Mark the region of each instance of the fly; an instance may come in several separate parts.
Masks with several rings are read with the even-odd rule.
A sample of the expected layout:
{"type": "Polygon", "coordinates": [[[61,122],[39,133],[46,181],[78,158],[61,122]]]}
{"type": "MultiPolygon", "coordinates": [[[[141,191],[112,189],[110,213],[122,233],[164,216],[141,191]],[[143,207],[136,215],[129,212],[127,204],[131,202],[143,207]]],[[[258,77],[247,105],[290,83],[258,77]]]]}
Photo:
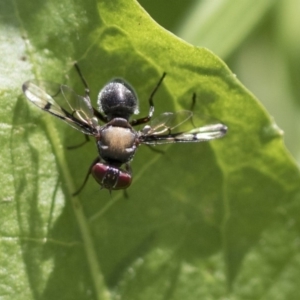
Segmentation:
{"type": "Polygon", "coordinates": [[[193,112],[185,110],[173,113],[169,112],[164,113],[152,120],[154,109],[153,97],[164,80],[166,73],[163,74],[150,96],[148,101],[150,106],[148,115],[142,118],[130,120],[131,116],[139,113],[137,95],[131,86],[122,79],[115,79],[106,84],[99,93],[97,103],[98,109],[93,108],[90,98],[90,90],[76,62],[75,67],[85,87],[85,96],[78,95],[66,85],[61,85],[40,81],[28,81],[23,84],[22,89],[28,100],[44,111],[55,116],[74,128],[84,133],[88,141],[88,136],[93,136],[96,140],[98,155],[89,168],[82,186],[73,194],[76,195],[82,190],[91,174],[102,188],[110,190],[126,189],[131,185],[132,175],[130,164],[140,144],[152,145],[182,142],[180,143],[203,142],[223,137],[227,131],[227,126],[221,123],[211,124],[196,128],[192,128],[174,133],[174,129],[179,128],[183,124],[187,124],[187,120],[192,120],[193,112]],[[147,123],[142,129],[137,131],[133,127],[147,123]],[[105,125],[99,125],[100,120],[105,125]]]}

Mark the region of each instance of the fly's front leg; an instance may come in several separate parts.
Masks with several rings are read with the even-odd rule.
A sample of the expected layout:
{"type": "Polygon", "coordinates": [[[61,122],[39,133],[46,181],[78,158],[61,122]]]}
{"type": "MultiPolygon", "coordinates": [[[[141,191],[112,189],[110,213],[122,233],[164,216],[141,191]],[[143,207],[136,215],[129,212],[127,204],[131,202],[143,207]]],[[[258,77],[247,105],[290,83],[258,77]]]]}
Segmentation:
{"type": "MultiPolygon", "coordinates": [[[[74,66],[82,82],[84,87],[85,87],[85,98],[90,99],[90,91],[89,87],[86,80],[85,79],[81,71],[77,62],[76,63],[75,61],[74,66]]],[[[101,114],[98,110],[93,107],[93,110],[94,114],[97,118],[105,123],[107,122],[107,118],[101,114]]],[[[88,101],[91,102],[90,100],[88,101]]]]}
{"type": "Polygon", "coordinates": [[[148,101],[150,106],[148,116],[135,120],[133,120],[129,123],[133,126],[134,126],[146,123],[150,121],[153,115],[154,111],[154,105],[153,98],[155,94],[160,86],[166,75],[165,71],[154,89],[151,94],[148,101]]]}
{"type": "Polygon", "coordinates": [[[85,88],[85,96],[89,98],[90,98],[90,90],[86,80],[85,79],[82,73],[81,72],[81,71],[78,64],[77,63],[76,61],[74,64],[74,66],[85,88]]]}

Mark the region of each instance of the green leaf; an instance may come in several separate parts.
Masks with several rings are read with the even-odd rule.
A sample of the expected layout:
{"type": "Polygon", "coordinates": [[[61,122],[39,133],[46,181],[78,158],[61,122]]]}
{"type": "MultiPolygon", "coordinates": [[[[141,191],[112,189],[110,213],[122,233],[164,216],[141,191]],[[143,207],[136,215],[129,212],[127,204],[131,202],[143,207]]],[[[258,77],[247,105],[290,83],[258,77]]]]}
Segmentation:
{"type": "Polygon", "coordinates": [[[1,73],[0,87],[1,97],[1,196],[2,204],[0,294],[3,299],[209,299],[297,299],[299,279],[298,237],[299,233],[299,170],[284,147],[281,132],[272,119],[254,97],[236,78],[222,61],[206,49],[194,47],[184,42],[157,25],[134,0],[73,2],[67,0],[19,1],[1,2],[0,45],[2,55],[0,59],[1,73]],[[94,142],[73,151],[65,149],[84,140],[83,135],[31,105],[21,94],[21,84],[29,79],[40,79],[66,83],[80,94],[84,94],[84,88],[72,66],[76,59],[89,85],[94,106],[99,89],[114,76],[122,77],[134,86],[139,97],[141,116],[149,112],[148,98],[163,72],[167,72],[167,76],[155,97],[155,116],[165,111],[190,109],[193,92],[197,95],[194,111],[222,121],[230,128],[225,138],[208,143],[161,146],[165,153],[159,154],[141,145],[132,163],[133,181],[126,200],[122,191],[110,192],[101,190],[92,177],[78,198],[70,196],[82,182],[90,164],[98,154],[94,142]]]}

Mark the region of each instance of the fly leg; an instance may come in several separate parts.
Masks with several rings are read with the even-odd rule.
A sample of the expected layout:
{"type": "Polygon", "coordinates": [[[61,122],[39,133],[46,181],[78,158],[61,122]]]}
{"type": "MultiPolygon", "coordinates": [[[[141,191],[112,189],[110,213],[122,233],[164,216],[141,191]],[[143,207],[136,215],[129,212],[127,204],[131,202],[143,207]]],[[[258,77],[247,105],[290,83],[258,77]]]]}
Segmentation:
{"type": "Polygon", "coordinates": [[[100,162],[100,158],[98,156],[92,163],[89,168],[85,178],[82,184],[78,190],[71,195],[76,196],[82,191],[82,190],[86,184],[91,173],[93,166],[99,162],[100,162]]]}
{"type": "MultiPolygon", "coordinates": [[[[85,88],[85,97],[89,99],[90,99],[90,90],[86,80],[85,79],[76,61],[74,64],[74,66],[85,88]]],[[[93,107],[94,115],[100,120],[106,123],[107,121],[106,117],[101,114],[98,110],[93,107]]]]}
{"type": "Polygon", "coordinates": [[[68,150],[71,150],[76,149],[84,145],[90,141],[90,139],[88,135],[83,135],[85,136],[85,140],[82,142],[76,145],[70,146],[67,147],[68,150]]]}
{"type": "MultiPolygon", "coordinates": [[[[193,93],[191,106],[190,110],[193,112],[194,109],[196,104],[196,93],[193,93]]],[[[191,123],[194,128],[196,128],[195,123],[194,125],[193,115],[190,119],[191,123]]]]}
{"type": "Polygon", "coordinates": [[[148,116],[139,119],[133,120],[129,123],[133,126],[134,126],[146,123],[150,121],[153,115],[154,111],[154,105],[153,98],[158,89],[162,83],[164,78],[165,78],[166,74],[165,71],[154,89],[151,94],[148,101],[150,106],[148,116]]]}
{"type": "MultiPolygon", "coordinates": [[[[132,174],[132,170],[130,165],[128,164],[130,163],[126,163],[125,166],[125,168],[126,172],[130,174],[130,175],[132,174]]],[[[123,193],[123,195],[125,199],[129,199],[129,195],[126,188],[125,190],[124,188],[123,193]]]]}

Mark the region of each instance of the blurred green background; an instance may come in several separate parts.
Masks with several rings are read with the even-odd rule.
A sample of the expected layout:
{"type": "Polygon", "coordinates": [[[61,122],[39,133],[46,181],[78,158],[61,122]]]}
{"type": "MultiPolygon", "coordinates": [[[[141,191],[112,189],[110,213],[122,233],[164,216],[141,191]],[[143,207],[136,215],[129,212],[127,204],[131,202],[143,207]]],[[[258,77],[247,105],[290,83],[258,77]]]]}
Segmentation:
{"type": "Polygon", "coordinates": [[[238,1],[226,0],[179,0],[165,1],[139,0],[139,2],[152,17],[162,26],[186,41],[194,45],[207,48],[224,60],[242,83],[260,100],[262,104],[274,118],[278,126],[283,130],[285,144],[296,160],[300,162],[300,145],[299,141],[300,131],[299,121],[300,105],[300,22],[299,14],[300,8],[300,0],[261,0],[257,1],[249,0],[238,1]]]}

